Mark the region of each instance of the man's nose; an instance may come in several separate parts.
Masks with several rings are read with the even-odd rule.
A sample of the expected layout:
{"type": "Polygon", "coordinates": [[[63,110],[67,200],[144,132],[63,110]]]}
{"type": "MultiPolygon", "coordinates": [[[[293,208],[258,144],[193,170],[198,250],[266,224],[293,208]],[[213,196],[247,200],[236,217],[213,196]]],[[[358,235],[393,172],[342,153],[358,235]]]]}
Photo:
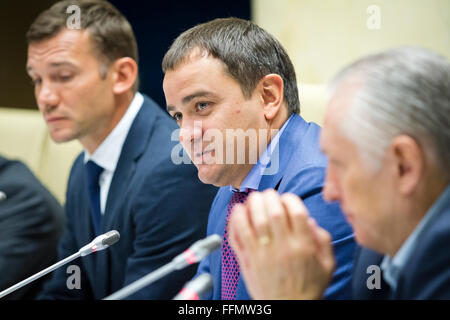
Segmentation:
{"type": "Polygon", "coordinates": [[[179,136],[180,142],[185,143],[194,143],[199,141],[202,137],[202,122],[200,121],[193,121],[189,122],[187,121],[183,121],[183,124],[180,129],[180,134],[179,136]]]}
{"type": "Polygon", "coordinates": [[[36,94],[36,98],[38,106],[41,111],[45,111],[57,105],[59,101],[59,98],[54,87],[46,83],[42,82],[41,88],[40,89],[36,94]]]}
{"type": "Polygon", "coordinates": [[[340,200],[340,194],[339,187],[336,175],[332,169],[328,168],[326,173],[325,184],[324,188],[323,189],[323,196],[325,200],[331,202],[340,200]]]}

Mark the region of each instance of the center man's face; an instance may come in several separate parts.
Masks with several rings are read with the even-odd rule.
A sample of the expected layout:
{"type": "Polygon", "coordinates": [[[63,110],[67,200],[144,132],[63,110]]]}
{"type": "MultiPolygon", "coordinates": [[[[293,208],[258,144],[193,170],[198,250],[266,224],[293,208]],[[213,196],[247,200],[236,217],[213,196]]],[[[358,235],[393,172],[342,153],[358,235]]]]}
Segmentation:
{"type": "Polygon", "coordinates": [[[100,74],[100,63],[92,43],[90,34],[86,31],[64,29],[54,37],[29,45],[28,52],[27,70],[33,82],[37,104],[48,126],[52,139],[57,142],[63,142],[75,139],[83,139],[90,136],[101,135],[97,130],[107,128],[114,111],[114,99],[111,80],[108,74],[104,80],[100,74]]]}
{"type": "Polygon", "coordinates": [[[202,182],[219,186],[231,185],[239,186],[253,165],[247,161],[243,164],[238,161],[238,156],[244,154],[247,160],[249,152],[254,152],[257,147],[255,142],[246,141],[244,148],[235,142],[249,130],[255,131],[264,126],[264,116],[260,101],[255,95],[247,99],[243,94],[240,86],[233,78],[226,73],[224,64],[219,60],[209,56],[191,56],[174,69],[166,72],[163,85],[167,104],[167,110],[180,126],[180,142],[198,169],[198,176],[202,182]],[[233,138],[232,133],[236,134],[233,138]]]}

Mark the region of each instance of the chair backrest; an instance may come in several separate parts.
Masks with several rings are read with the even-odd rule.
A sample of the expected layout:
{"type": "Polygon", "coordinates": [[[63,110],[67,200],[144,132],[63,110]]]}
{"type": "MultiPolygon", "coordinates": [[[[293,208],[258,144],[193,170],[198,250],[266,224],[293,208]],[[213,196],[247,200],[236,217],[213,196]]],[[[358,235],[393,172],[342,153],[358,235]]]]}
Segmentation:
{"type": "Polygon", "coordinates": [[[307,121],[311,121],[316,123],[322,126],[323,121],[323,117],[327,101],[326,89],[324,85],[299,84],[299,96],[300,102],[301,116],[307,121]]]}
{"type": "Polygon", "coordinates": [[[65,202],[65,195],[67,182],[71,167],[76,156],[81,152],[82,148],[80,144],[76,141],[60,144],[54,143],[51,139],[46,125],[38,110],[28,110],[8,108],[0,108],[0,154],[10,159],[16,159],[25,163],[41,181],[55,196],[62,204],[65,202]]]}

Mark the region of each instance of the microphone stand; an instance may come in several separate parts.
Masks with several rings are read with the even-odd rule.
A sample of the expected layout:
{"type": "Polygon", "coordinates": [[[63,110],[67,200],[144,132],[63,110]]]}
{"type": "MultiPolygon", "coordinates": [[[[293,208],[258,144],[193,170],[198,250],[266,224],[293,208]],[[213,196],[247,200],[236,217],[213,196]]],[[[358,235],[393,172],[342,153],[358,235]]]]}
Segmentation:
{"type": "Polygon", "coordinates": [[[112,230],[95,238],[93,241],[83,247],[76,253],[58,262],[14,285],[0,292],[0,298],[1,298],[24,286],[56,269],[69,262],[76,259],[107,248],[118,241],[120,239],[120,235],[118,231],[112,230]]]}
{"type": "Polygon", "coordinates": [[[194,263],[196,263],[202,260],[213,251],[220,247],[222,239],[219,235],[213,234],[206,238],[196,242],[189,248],[182,253],[175,257],[172,261],[130,284],[116,292],[104,298],[103,300],[120,300],[136,292],[154,282],[162,278],[168,274],[176,270],[180,270],[194,263]]]}
{"type": "Polygon", "coordinates": [[[81,252],[77,252],[53,265],[45,269],[14,285],[0,292],[0,298],[1,298],[24,286],[56,269],[69,262],[81,256],[81,252]]]}
{"type": "Polygon", "coordinates": [[[173,260],[171,262],[163,266],[143,277],[137,280],[129,285],[110,295],[103,299],[105,300],[120,300],[136,292],[172,272],[177,269],[173,260]]]}

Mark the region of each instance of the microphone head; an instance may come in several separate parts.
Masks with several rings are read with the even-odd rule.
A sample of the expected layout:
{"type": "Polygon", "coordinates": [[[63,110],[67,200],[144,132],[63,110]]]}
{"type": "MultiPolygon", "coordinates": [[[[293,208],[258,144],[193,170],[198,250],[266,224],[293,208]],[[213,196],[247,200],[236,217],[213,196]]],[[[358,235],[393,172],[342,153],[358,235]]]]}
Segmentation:
{"type": "Polygon", "coordinates": [[[212,234],[206,238],[198,241],[193,244],[188,250],[192,252],[195,257],[196,262],[203,260],[204,258],[212,252],[220,248],[222,243],[222,237],[221,237],[217,234],[212,234]]]}
{"type": "Polygon", "coordinates": [[[199,296],[207,292],[213,288],[213,284],[212,277],[209,273],[203,273],[197,277],[193,280],[192,279],[188,285],[189,287],[196,292],[199,296]]]}
{"type": "Polygon", "coordinates": [[[191,264],[196,263],[202,260],[212,252],[220,248],[222,243],[222,237],[216,234],[213,234],[204,239],[197,241],[181,254],[174,258],[173,262],[176,267],[174,267],[178,270],[187,266],[191,264]]]}
{"type": "Polygon", "coordinates": [[[208,273],[203,273],[187,283],[183,288],[172,300],[198,300],[206,293],[213,289],[213,283],[211,275],[208,273]]]}
{"type": "Polygon", "coordinates": [[[220,248],[222,243],[222,237],[221,237],[217,234],[213,234],[204,239],[200,240],[192,246],[193,248],[208,251],[206,252],[211,252],[215,250],[220,248]]]}
{"type": "Polygon", "coordinates": [[[115,230],[112,230],[104,234],[105,236],[105,237],[102,241],[102,245],[105,245],[110,246],[119,241],[120,237],[120,236],[119,232],[115,230]]]}
{"type": "Polygon", "coordinates": [[[0,202],[1,202],[7,199],[7,198],[6,194],[2,191],[0,191],[0,202]]]}

